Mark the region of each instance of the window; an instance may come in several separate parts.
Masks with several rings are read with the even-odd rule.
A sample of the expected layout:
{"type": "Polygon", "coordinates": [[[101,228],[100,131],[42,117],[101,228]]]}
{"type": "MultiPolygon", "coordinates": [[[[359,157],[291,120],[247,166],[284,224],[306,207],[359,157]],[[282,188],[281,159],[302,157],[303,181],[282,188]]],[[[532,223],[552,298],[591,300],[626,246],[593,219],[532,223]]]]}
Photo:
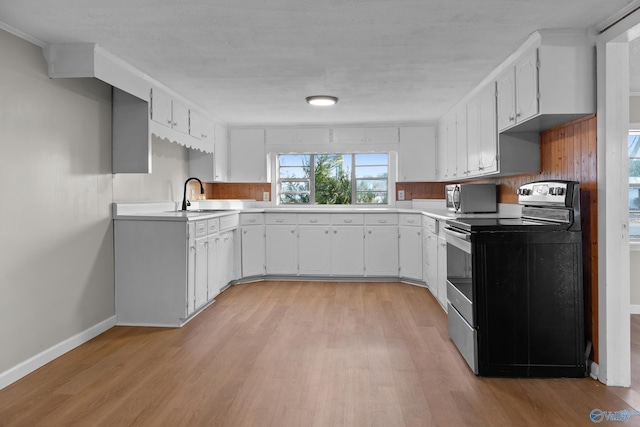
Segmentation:
{"type": "Polygon", "coordinates": [[[355,199],[355,204],[388,204],[388,153],[383,153],[367,154],[282,154],[278,156],[279,200],[280,204],[353,204],[355,199]]]}
{"type": "Polygon", "coordinates": [[[629,213],[630,237],[640,239],[640,130],[629,131],[628,140],[629,166],[629,213]]]}

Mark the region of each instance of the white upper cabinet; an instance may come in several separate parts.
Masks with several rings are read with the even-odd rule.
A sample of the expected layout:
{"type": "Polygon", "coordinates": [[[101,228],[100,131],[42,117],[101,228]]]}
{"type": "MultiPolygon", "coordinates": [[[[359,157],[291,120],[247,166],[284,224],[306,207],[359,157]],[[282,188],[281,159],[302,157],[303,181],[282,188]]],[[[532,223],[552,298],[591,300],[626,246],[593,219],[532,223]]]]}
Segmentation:
{"type": "Polygon", "coordinates": [[[189,134],[189,108],[184,104],[174,100],[172,103],[172,128],[175,130],[184,134],[189,134]]]}
{"type": "Polygon", "coordinates": [[[456,151],[455,176],[461,178],[466,177],[469,173],[467,165],[467,108],[465,104],[457,108],[456,113],[456,139],[455,143],[456,151]]]}
{"type": "Polygon", "coordinates": [[[400,127],[400,139],[398,152],[399,174],[399,181],[410,182],[435,181],[436,177],[436,130],[434,126],[422,126],[418,127],[400,127]]]}
{"type": "Polygon", "coordinates": [[[374,127],[370,128],[365,128],[365,144],[397,144],[399,140],[399,129],[396,127],[374,127]]]}
{"type": "Polygon", "coordinates": [[[266,145],[324,145],[330,143],[330,129],[328,128],[272,128],[268,128],[266,131],[266,145]]]}
{"type": "Polygon", "coordinates": [[[365,140],[365,129],[361,127],[348,127],[343,128],[332,128],[332,144],[364,144],[365,140]]]}
{"type": "Polygon", "coordinates": [[[512,67],[506,70],[497,80],[497,103],[498,127],[500,131],[517,124],[527,120],[539,113],[538,96],[539,98],[538,83],[538,49],[532,49],[531,51],[523,55],[521,59],[512,67]]]}
{"type": "Polygon", "coordinates": [[[230,164],[229,177],[231,182],[267,182],[266,165],[265,142],[265,131],[262,129],[231,129],[229,141],[230,157],[230,164]]]}
{"type": "Polygon", "coordinates": [[[496,115],[496,108],[495,85],[489,84],[470,99],[467,109],[467,158],[468,176],[476,176],[480,174],[493,172],[497,171],[497,144],[496,115]]]}
{"type": "Polygon", "coordinates": [[[168,94],[156,89],[152,89],[151,94],[151,108],[150,112],[152,120],[158,123],[185,134],[189,134],[189,111],[188,107],[181,103],[172,99],[168,94]]]}

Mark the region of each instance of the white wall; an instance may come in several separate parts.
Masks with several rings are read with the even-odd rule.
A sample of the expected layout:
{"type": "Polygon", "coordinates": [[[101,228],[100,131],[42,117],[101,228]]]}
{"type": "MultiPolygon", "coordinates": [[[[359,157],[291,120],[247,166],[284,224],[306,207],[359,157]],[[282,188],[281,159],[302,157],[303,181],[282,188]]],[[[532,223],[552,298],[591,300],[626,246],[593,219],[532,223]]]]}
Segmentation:
{"type": "Polygon", "coordinates": [[[47,67],[41,48],[0,30],[0,201],[0,324],[0,376],[30,358],[114,316],[113,232],[111,210],[112,200],[177,200],[188,169],[187,149],[164,141],[154,141],[154,175],[111,175],[111,87],[95,79],[49,79],[46,73],[47,67]]]}

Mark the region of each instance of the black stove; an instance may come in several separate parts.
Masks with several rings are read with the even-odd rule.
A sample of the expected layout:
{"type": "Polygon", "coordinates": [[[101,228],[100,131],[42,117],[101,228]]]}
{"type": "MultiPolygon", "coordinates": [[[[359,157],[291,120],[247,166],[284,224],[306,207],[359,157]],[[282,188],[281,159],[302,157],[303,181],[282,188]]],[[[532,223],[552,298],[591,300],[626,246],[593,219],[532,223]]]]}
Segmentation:
{"type": "Polygon", "coordinates": [[[518,201],[522,208],[522,214],[519,218],[475,217],[448,220],[444,230],[447,234],[447,287],[449,335],[475,374],[483,376],[512,377],[583,377],[587,374],[585,351],[582,255],[582,236],[580,222],[580,200],[579,183],[571,181],[541,181],[525,184],[518,189],[518,201]]]}

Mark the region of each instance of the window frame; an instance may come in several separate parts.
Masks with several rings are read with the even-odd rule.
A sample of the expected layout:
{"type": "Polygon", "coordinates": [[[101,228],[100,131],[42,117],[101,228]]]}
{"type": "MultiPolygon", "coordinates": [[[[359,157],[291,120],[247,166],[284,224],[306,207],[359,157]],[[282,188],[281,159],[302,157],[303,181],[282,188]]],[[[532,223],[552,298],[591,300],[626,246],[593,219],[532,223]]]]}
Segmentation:
{"type": "Polygon", "coordinates": [[[315,152],[277,153],[275,157],[275,185],[276,195],[275,200],[277,205],[286,206],[355,206],[390,206],[393,200],[392,195],[394,195],[390,189],[392,186],[392,153],[386,151],[366,152],[315,152]],[[322,155],[351,156],[350,174],[351,188],[351,204],[316,204],[315,171],[316,164],[315,157],[322,155]],[[309,156],[309,178],[281,178],[280,173],[280,160],[281,156],[309,156]],[[366,191],[358,191],[357,187],[358,181],[381,181],[386,183],[386,191],[372,191],[375,193],[386,193],[386,203],[365,203],[357,201],[358,193],[363,193],[366,191]],[[307,192],[283,192],[282,187],[283,182],[309,182],[309,203],[284,203],[282,200],[282,194],[307,194],[307,192]],[[360,178],[356,178],[356,168],[364,166],[382,166],[386,167],[387,176],[383,178],[379,177],[360,178]],[[360,165],[356,166],[356,156],[365,154],[386,155],[386,164],[382,165],[360,165]]]}

